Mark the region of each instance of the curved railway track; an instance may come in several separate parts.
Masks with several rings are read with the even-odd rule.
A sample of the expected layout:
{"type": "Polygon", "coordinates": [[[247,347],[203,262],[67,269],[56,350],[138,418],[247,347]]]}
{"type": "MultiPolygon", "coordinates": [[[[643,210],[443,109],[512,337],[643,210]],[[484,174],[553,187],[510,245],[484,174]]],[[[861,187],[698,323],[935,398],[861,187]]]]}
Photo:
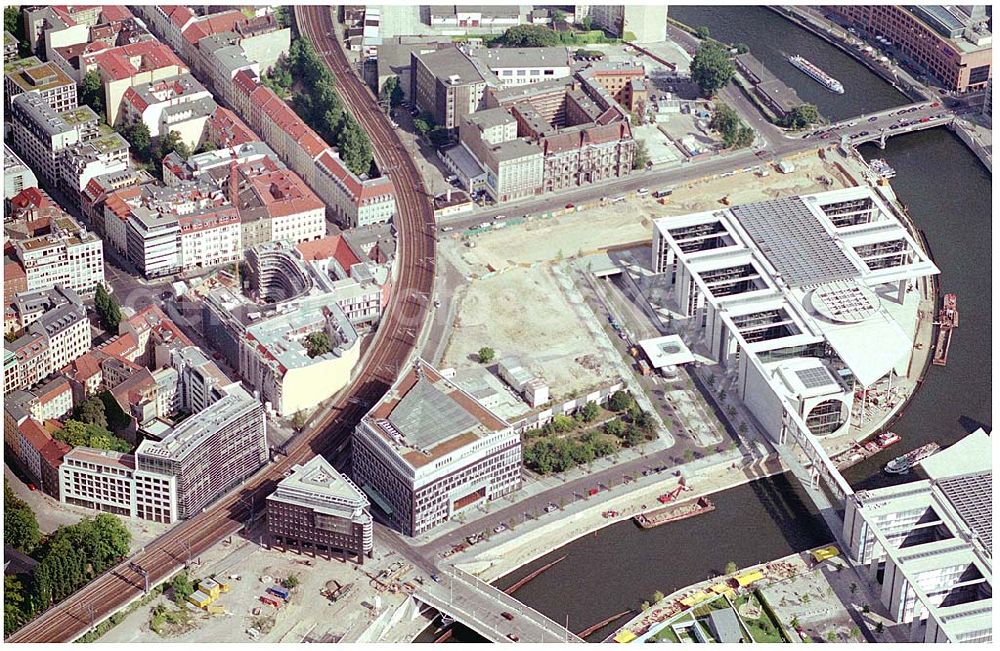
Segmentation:
{"type": "Polygon", "coordinates": [[[434,274],[435,238],[433,212],[420,175],[372,93],[352,71],[345,54],[332,35],[333,23],[330,6],[295,6],[295,13],[300,32],[309,38],[337,79],[337,87],[349,110],[370,135],[377,164],[393,178],[397,201],[396,227],[398,240],[397,273],[384,317],[366,359],[348,388],[340,394],[331,412],[288,444],[285,457],[279,458],[198,515],[179,524],[121,564],[98,577],[66,599],[48,609],[7,638],[7,642],[65,642],[75,640],[90,630],[93,621],[97,623],[143,594],[144,579],[129,567],[134,562],[148,572],[151,586],[160,583],[187,562],[238,530],[263,507],[265,499],[293,465],[303,463],[317,454],[331,454],[342,445],[371,404],[380,399],[409,359],[427,314],[434,274]]]}

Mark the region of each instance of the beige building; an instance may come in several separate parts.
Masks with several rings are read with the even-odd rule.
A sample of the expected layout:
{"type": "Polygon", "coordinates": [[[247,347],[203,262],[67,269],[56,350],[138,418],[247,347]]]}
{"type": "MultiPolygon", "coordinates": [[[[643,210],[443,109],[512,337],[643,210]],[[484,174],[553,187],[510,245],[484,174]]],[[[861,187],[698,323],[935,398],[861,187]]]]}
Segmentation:
{"type": "Polygon", "coordinates": [[[105,282],[102,240],[86,230],[67,214],[50,223],[50,234],[15,242],[15,251],[25,271],[28,291],[50,290],[57,285],[67,287],[81,294],[88,295],[95,291],[97,284],[105,282]]]}
{"type": "Polygon", "coordinates": [[[634,5],[577,5],[575,16],[577,23],[589,16],[595,26],[610,32],[615,37],[624,38],[630,34],[634,36],[636,41],[642,43],[666,42],[667,4],[662,4],[634,5]]]}
{"type": "Polygon", "coordinates": [[[486,80],[474,64],[457,48],[444,48],[436,51],[421,54],[411,53],[413,73],[411,95],[419,108],[431,114],[436,124],[448,129],[459,128],[464,117],[485,107],[486,80]]]}
{"type": "Polygon", "coordinates": [[[42,63],[36,56],[20,60],[5,64],[5,108],[9,110],[14,97],[22,93],[37,91],[48,105],[57,112],[77,108],[77,97],[76,82],[57,66],[51,63],[42,63]]]}
{"type": "Polygon", "coordinates": [[[105,50],[94,55],[85,56],[80,70],[93,68],[97,70],[104,84],[106,112],[106,120],[109,125],[117,125],[121,112],[122,98],[131,87],[177,76],[189,72],[188,68],[167,45],[154,40],[149,40],[105,50]]]}
{"type": "Polygon", "coordinates": [[[542,187],[544,166],[544,156],[541,148],[525,139],[517,139],[517,122],[511,114],[500,107],[479,112],[464,119],[460,131],[461,142],[486,171],[486,188],[495,201],[502,202],[514,200],[540,193],[542,187]]]}

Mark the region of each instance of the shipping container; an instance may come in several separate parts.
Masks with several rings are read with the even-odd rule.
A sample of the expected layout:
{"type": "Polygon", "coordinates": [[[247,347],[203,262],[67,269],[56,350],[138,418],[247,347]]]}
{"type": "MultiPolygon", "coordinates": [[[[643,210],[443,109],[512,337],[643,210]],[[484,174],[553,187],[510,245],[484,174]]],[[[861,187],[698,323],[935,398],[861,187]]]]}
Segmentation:
{"type": "Polygon", "coordinates": [[[270,586],[266,591],[277,596],[286,601],[289,597],[289,591],[285,588],[281,586],[270,586]]]}
{"type": "Polygon", "coordinates": [[[197,590],[188,597],[188,601],[200,608],[205,608],[214,600],[211,596],[200,590],[197,590]]]}

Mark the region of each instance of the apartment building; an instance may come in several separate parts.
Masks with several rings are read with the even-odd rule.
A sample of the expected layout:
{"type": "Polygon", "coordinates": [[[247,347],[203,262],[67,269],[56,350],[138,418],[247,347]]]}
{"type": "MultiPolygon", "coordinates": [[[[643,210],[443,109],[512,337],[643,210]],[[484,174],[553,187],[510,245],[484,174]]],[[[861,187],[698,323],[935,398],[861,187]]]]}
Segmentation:
{"type": "Polygon", "coordinates": [[[521,440],[509,424],[484,407],[422,360],[418,360],[397,381],[385,396],[372,408],[355,429],[353,437],[352,475],[372,501],[384,512],[387,519],[405,535],[416,536],[458,515],[516,490],[521,484],[521,440]]]}
{"type": "Polygon", "coordinates": [[[37,92],[48,106],[58,113],[77,108],[77,98],[76,83],[61,69],[52,63],[42,63],[36,56],[23,59],[5,64],[4,90],[5,94],[5,109],[10,110],[12,100],[22,93],[37,92]]]}
{"type": "Polygon", "coordinates": [[[11,142],[16,150],[41,179],[55,187],[61,183],[63,174],[62,158],[66,149],[76,144],[97,138],[100,134],[98,116],[87,106],[60,112],[53,110],[38,93],[21,93],[13,99],[11,110],[11,142]]]}
{"type": "Polygon", "coordinates": [[[85,353],[91,348],[91,331],[85,308],[78,294],[70,289],[58,286],[52,289],[43,290],[19,296],[22,305],[32,305],[21,314],[24,333],[12,341],[5,342],[5,390],[23,389],[31,387],[85,353]]]}
{"type": "MultiPolygon", "coordinates": [[[[26,189],[38,187],[38,180],[31,168],[26,165],[5,142],[4,147],[4,198],[6,202],[26,189]]],[[[5,221],[7,221],[7,214],[5,210],[5,221]]]]}
{"type": "Polygon", "coordinates": [[[396,214],[396,201],[394,184],[388,176],[381,176],[376,178],[362,179],[350,171],[333,148],[327,148],[317,157],[314,167],[315,173],[312,188],[328,189],[320,195],[331,209],[333,219],[348,227],[353,228],[388,222],[396,214]]]}
{"type": "Polygon", "coordinates": [[[95,176],[90,179],[80,195],[81,211],[94,227],[96,232],[101,235],[105,235],[103,218],[105,207],[105,202],[111,193],[127,188],[140,186],[153,181],[152,174],[142,169],[127,167],[120,172],[106,172],[95,176]]]}
{"type": "Polygon", "coordinates": [[[205,123],[214,112],[216,106],[210,92],[206,89],[190,73],[174,76],[131,87],[126,90],[123,97],[122,108],[123,118],[126,123],[144,123],[149,130],[151,137],[155,138],[167,135],[171,131],[177,131],[185,143],[192,148],[197,147],[201,140],[205,123]],[[182,116],[185,109],[189,112],[198,107],[198,100],[210,100],[202,103],[211,108],[206,116],[204,108],[197,111],[200,121],[195,119],[179,120],[177,116],[182,116]]]}
{"type": "Polygon", "coordinates": [[[266,421],[263,406],[241,388],[235,387],[218,396],[206,409],[188,418],[166,432],[161,441],[143,440],[135,452],[136,470],[171,477],[176,481],[177,517],[184,519],[190,517],[254,473],[267,462],[266,421]]]}
{"type": "Polygon", "coordinates": [[[11,458],[4,458],[7,463],[19,465],[30,481],[46,494],[58,499],[59,495],[59,470],[65,454],[71,450],[70,446],[53,439],[38,420],[33,418],[27,409],[24,397],[16,393],[5,395],[4,408],[4,440],[7,447],[12,452],[11,458]]]}
{"type": "Polygon", "coordinates": [[[506,109],[494,108],[478,112],[465,118],[460,129],[460,140],[462,145],[486,171],[485,188],[496,202],[510,201],[540,193],[543,186],[544,162],[543,150],[536,144],[524,139],[517,138],[517,121],[506,109]]]}
{"type": "Polygon", "coordinates": [[[76,200],[78,208],[83,209],[82,193],[92,178],[98,176],[125,172],[129,166],[129,143],[118,133],[102,129],[102,134],[85,142],[79,142],[65,149],[62,158],[62,182],[61,186],[69,197],[76,200]]]}
{"type": "Polygon", "coordinates": [[[448,129],[458,129],[463,118],[485,107],[487,80],[473,62],[457,47],[448,47],[425,53],[411,52],[412,79],[411,96],[420,109],[429,113],[436,124],[448,129]]]}
{"type": "Polygon", "coordinates": [[[667,41],[666,29],[668,8],[666,4],[656,5],[577,5],[575,17],[578,23],[589,16],[595,26],[602,29],[619,38],[624,38],[628,35],[634,36],[635,40],[641,43],[655,43],[667,41]]]}
{"type": "Polygon", "coordinates": [[[84,66],[88,69],[92,66],[97,70],[103,82],[105,94],[106,122],[110,125],[118,125],[122,111],[122,100],[126,92],[132,87],[174,77],[189,72],[188,66],[181,61],[170,47],[154,39],[104,50],[98,53],[83,55],[84,66]]]}
{"type": "Polygon", "coordinates": [[[5,64],[15,60],[18,58],[19,46],[18,39],[14,35],[7,31],[4,31],[4,62],[5,64]]]}
{"type": "Polygon", "coordinates": [[[866,5],[846,6],[839,5],[825,7],[837,20],[861,29],[866,35],[882,37],[889,40],[902,59],[914,64],[936,79],[948,90],[962,92],[986,87],[992,75],[992,36],[988,26],[987,16],[981,6],[956,6],[926,5],[916,6],[866,5]]]}
{"type": "Polygon", "coordinates": [[[297,551],[324,555],[329,558],[338,550],[343,561],[350,553],[359,565],[364,564],[364,556],[373,557],[373,521],[368,511],[369,501],[362,491],[347,477],[339,473],[321,456],[316,456],[305,464],[293,466],[291,474],[280,481],[276,489],[266,500],[266,521],[269,547],[279,545],[286,550],[293,548],[297,551]]]}
{"type": "Polygon", "coordinates": [[[86,230],[67,214],[50,221],[49,234],[14,242],[14,248],[25,274],[27,291],[49,290],[59,285],[84,295],[89,295],[96,291],[97,284],[105,282],[102,240],[86,230]]]}

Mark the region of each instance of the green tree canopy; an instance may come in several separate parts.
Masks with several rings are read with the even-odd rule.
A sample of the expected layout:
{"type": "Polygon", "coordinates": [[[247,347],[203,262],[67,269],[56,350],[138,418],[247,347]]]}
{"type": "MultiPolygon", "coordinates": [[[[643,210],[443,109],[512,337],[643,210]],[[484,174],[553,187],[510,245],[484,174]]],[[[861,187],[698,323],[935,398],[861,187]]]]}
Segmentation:
{"type": "Polygon", "coordinates": [[[175,602],[179,604],[184,604],[189,596],[193,594],[195,590],[193,583],[188,573],[183,571],[174,576],[171,582],[171,588],[174,595],[175,602]]]}
{"type": "Polygon", "coordinates": [[[62,441],[74,447],[82,446],[119,452],[127,452],[131,451],[131,445],[125,440],[115,436],[105,429],[93,424],[86,424],[74,419],[68,419],[62,428],[56,431],[52,436],[57,440],[62,441]]]}
{"type": "Polygon", "coordinates": [[[711,97],[720,89],[728,84],[734,73],[734,68],[727,50],[717,43],[706,41],[698,46],[696,53],[691,64],[691,79],[698,84],[705,96],[711,97]]]}
{"type": "Polygon", "coordinates": [[[106,330],[117,335],[119,325],[122,318],[121,310],[115,298],[108,293],[103,284],[99,283],[97,286],[95,296],[95,308],[99,318],[106,330]]]}
{"type": "Polygon", "coordinates": [[[305,345],[308,355],[312,358],[323,355],[332,351],[332,345],[328,334],[324,331],[317,331],[308,335],[305,339],[305,345]]]}
{"type": "Polygon", "coordinates": [[[368,136],[357,121],[348,114],[344,113],[343,125],[338,136],[337,145],[341,158],[350,170],[358,175],[366,174],[370,171],[373,160],[373,154],[368,136]]]}
{"type": "Polygon", "coordinates": [[[816,105],[806,103],[793,108],[785,118],[785,126],[795,129],[799,129],[806,128],[819,122],[820,116],[816,105]]]}
{"type": "Polygon", "coordinates": [[[582,421],[588,423],[596,419],[600,412],[599,406],[593,401],[588,401],[581,410],[582,421]]]}
{"type": "Polygon", "coordinates": [[[13,575],[5,575],[4,580],[4,633],[5,637],[16,630],[28,620],[29,616],[28,604],[25,603],[25,587],[19,578],[13,575]]]}
{"type": "Polygon", "coordinates": [[[34,513],[26,502],[18,498],[5,480],[4,487],[4,543],[25,554],[30,554],[38,544],[41,538],[39,526],[34,513]]]}
{"type": "Polygon", "coordinates": [[[481,347],[478,352],[478,359],[481,364],[487,364],[493,361],[495,357],[495,350],[490,347],[481,347]]]}
{"type": "Polygon", "coordinates": [[[559,41],[558,34],[551,29],[542,25],[525,24],[511,27],[506,30],[500,40],[508,47],[549,47],[557,45],[559,41]]]}
{"type": "Polygon", "coordinates": [[[104,403],[99,396],[94,395],[89,397],[79,404],[76,409],[74,415],[76,419],[86,424],[92,424],[104,429],[108,429],[108,424],[105,412],[105,407],[104,403]]]}
{"type": "Polygon", "coordinates": [[[699,26],[694,32],[696,37],[702,40],[708,39],[710,36],[710,32],[708,26],[699,26]]]}
{"type": "Polygon", "coordinates": [[[161,162],[165,157],[174,152],[183,159],[187,159],[191,154],[190,147],[184,142],[180,133],[171,129],[167,135],[159,137],[159,147],[158,158],[161,162]]]}
{"type": "Polygon", "coordinates": [[[122,123],[116,127],[116,131],[126,139],[130,146],[132,154],[141,161],[148,161],[153,158],[151,148],[152,141],[149,129],[142,121],[131,124],[122,123]]]}
{"type": "Polygon", "coordinates": [[[386,79],[380,92],[380,100],[389,102],[390,107],[398,107],[402,102],[404,98],[404,91],[400,85],[398,76],[391,76],[386,79]]]}
{"type": "Polygon", "coordinates": [[[99,115],[104,115],[105,107],[105,98],[103,85],[100,76],[96,70],[90,70],[84,77],[81,83],[78,87],[78,104],[89,106],[92,110],[99,115]]]}
{"type": "Polygon", "coordinates": [[[739,42],[741,43],[737,43],[733,46],[738,54],[747,54],[750,50],[749,46],[745,43],[739,42]]]}
{"type": "Polygon", "coordinates": [[[609,399],[608,406],[612,411],[621,412],[628,410],[635,404],[635,401],[627,391],[619,390],[614,392],[609,399]]]}
{"type": "Polygon", "coordinates": [[[650,160],[647,147],[644,140],[636,140],[636,147],[633,159],[632,166],[632,170],[644,169],[649,164],[650,160]]]}
{"type": "MultiPolygon", "coordinates": [[[[714,114],[710,122],[709,126],[720,133],[723,138],[723,143],[726,148],[739,148],[748,146],[753,143],[754,135],[753,130],[744,124],[734,109],[726,104],[718,103],[714,114]]],[[[720,392],[720,400],[725,398],[720,392]]]]}

